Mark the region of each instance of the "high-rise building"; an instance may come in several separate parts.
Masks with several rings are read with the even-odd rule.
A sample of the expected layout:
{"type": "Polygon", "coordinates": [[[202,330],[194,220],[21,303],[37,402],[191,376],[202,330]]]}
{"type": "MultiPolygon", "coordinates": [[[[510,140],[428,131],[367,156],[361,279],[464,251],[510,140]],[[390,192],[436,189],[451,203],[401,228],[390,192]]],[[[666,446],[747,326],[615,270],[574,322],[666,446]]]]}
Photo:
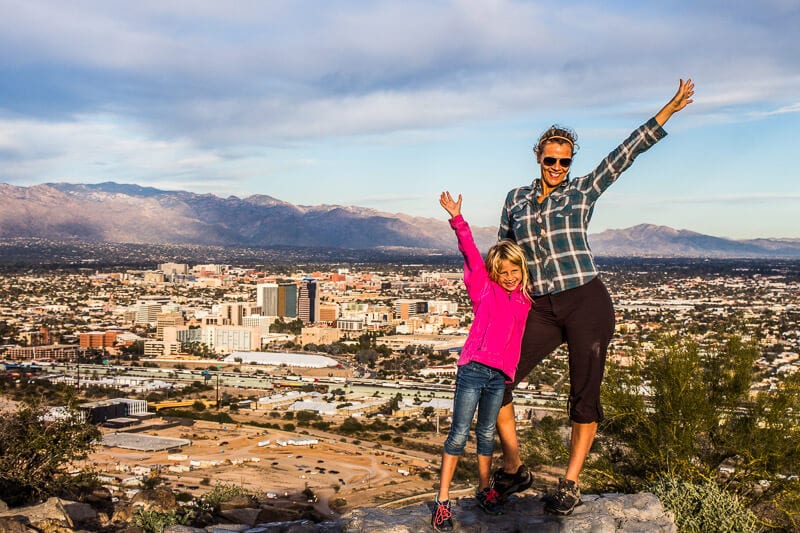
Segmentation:
{"type": "Polygon", "coordinates": [[[423,300],[411,299],[398,299],[393,302],[394,313],[395,317],[403,320],[407,320],[418,315],[428,313],[428,302],[423,300]]]}
{"type": "Polygon", "coordinates": [[[319,321],[319,304],[320,300],[319,289],[317,282],[314,278],[306,277],[301,280],[298,292],[298,317],[304,324],[315,323],[319,321]]]}
{"type": "Polygon", "coordinates": [[[297,284],[293,282],[281,283],[278,286],[278,312],[276,316],[292,318],[297,318],[298,314],[298,289],[297,284]]]}
{"type": "Polygon", "coordinates": [[[319,322],[321,322],[329,325],[334,323],[338,319],[339,315],[339,305],[335,303],[320,303],[319,308],[319,322]]]}
{"type": "Polygon", "coordinates": [[[105,348],[112,347],[116,341],[117,336],[119,332],[111,330],[112,331],[94,331],[82,333],[79,334],[79,346],[82,348],[105,348]]]}
{"type": "Polygon", "coordinates": [[[154,325],[157,319],[157,315],[162,312],[162,305],[159,303],[143,303],[145,304],[140,304],[136,307],[135,324],[145,324],[154,325]]]}
{"type": "Polygon", "coordinates": [[[239,326],[243,325],[242,319],[247,314],[246,312],[248,304],[241,302],[237,302],[233,303],[224,303],[219,305],[219,316],[225,319],[225,323],[230,325],[239,326]]]}
{"type": "Polygon", "coordinates": [[[175,327],[184,325],[184,319],[182,313],[173,313],[159,313],[156,318],[156,340],[164,340],[164,327],[175,327]]]}
{"type": "Polygon", "coordinates": [[[428,312],[431,314],[437,314],[441,315],[446,314],[453,316],[458,314],[458,303],[446,300],[428,300],[428,312]]]}
{"type": "Polygon", "coordinates": [[[189,270],[188,264],[170,263],[164,263],[158,265],[158,270],[164,273],[165,276],[187,275],[189,270]]]}
{"type": "Polygon", "coordinates": [[[261,315],[266,316],[278,316],[278,285],[274,283],[265,283],[263,284],[258,284],[256,288],[256,297],[257,303],[261,308],[261,315]]]}
{"type": "Polygon", "coordinates": [[[261,335],[261,329],[257,327],[223,326],[209,326],[201,329],[202,342],[208,346],[210,350],[219,353],[231,353],[235,351],[252,351],[256,350],[260,347],[261,335]]]}
{"type": "Polygon", "coordinates": [[[269,335],[270,326],[276,321],[277,317],[269,317],[257,315],[251,315],[243,317],[243,326],[253,328],[259,328],[262,335],[269,335]]]}

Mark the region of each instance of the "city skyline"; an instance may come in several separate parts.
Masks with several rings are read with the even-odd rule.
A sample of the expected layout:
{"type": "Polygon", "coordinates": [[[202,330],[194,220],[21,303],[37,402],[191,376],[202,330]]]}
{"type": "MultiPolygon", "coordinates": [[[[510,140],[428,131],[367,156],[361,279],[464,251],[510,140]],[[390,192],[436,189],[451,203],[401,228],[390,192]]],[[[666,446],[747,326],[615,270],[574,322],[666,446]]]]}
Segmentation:
{"type": "Polygon", "coordinates": [[[774,0],[748,6],[710,1],[647,6],[620,0],[604,4],[505,1],[282,3],[218,3],[148,2],[122,6],[90,1],[71,6],[44,0],[20,4],[2,1],[0,79],[0,182],[23,186],[49,182],[94,183],[109,181],[227,196],[269,195],[298,205],[355,205],[392,213],[447,218],[435,201],[441,189],[464,194],[464,213],[475,226],[496,226],[506,191],[529,182],[538,172],[530,149],[538,133],[556,121],[578,131],[580,147],[572,175],[584,175],[629,132],[652,115],[675,93],[679,78],[692,77],[697,87],[695,102],[667,123],[668,136],[635,164],[600,200],[590,229],[591,233],[649,223],[729,238],[800,237],[795,221],[800,204],[800,186],[789,143],[800,122],[800,47],[793,33],[800,21],[800,5],[774,0]]]}

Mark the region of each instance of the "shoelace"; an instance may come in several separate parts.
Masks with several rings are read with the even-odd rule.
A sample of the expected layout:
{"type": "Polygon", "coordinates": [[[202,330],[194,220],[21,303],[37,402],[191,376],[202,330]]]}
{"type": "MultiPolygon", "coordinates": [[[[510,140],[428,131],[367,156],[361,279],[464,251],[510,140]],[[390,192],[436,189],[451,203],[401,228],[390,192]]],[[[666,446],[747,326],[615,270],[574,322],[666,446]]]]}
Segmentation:
{"type": "Polygon", "coordinates": [[[437,505],[436,513],[434,517],[434,522],[437,526],[443,523],[452,517],[452,513],[450,507],[445,504],[441,503],[437,505]]]}
{"type": "Polygon", "coordinates": [[[485,492],[485,501],[488,503],[496,503],[499,499],[499,495],[498,491],[497,491],[492,488],[491,488],[485,492]]]}
{"type": "Polygon", "coordinates": [[[576,499],[574,493],[567,484],[563,484],[558,487],[558,489],[554,495],[555,500],[560,503],[564,503],[568,498],[576,499]]]}

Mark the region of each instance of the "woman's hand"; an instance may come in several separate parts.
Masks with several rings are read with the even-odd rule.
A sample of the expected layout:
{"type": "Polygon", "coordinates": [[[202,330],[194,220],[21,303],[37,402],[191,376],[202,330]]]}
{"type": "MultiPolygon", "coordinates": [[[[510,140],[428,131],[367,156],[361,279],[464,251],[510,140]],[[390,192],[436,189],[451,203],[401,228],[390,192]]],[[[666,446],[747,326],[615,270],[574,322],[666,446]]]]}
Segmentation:
{"type": "Polygon", "coordinates": [[[459,193],[457,201],[454,200],[449,191],[441,192],[440,201],[440,205],[449,213],[451,218],[453,218],[459,215],[461,211],[462,196],[459,193]]]}
{"type": "Polygon", "coordinates": [[[662,127],[672,115],[686,107],[689,104],[693,102],[692,97],[694,94],[694,84],[690,78],[685,81],[682,78],[679,83],[679,87],[674,97],[656,114],[655,119],[662,127]]]}

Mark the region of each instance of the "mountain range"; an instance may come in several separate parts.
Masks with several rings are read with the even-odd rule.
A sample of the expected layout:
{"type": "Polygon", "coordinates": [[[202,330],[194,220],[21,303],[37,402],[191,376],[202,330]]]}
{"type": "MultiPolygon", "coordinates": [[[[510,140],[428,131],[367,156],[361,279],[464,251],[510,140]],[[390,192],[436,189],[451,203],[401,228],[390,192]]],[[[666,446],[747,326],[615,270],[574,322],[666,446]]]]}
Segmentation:
{"type": "MultiPolygon", "coordinates": [[[[446,220],[387,213],[361,207],[333,205],[299,206],[265,195],[219,197],[215,195],[163,190],[131,184],[106,183],[95,184],[50,183],[26,187],[0,184],[0,238],[36,238],[126,243],[183,244],[262,247],[266,248],[278,246],[377,249],[404,248],[454,252],[456,241],[446,220]]],[[[800,258],[800,239],[768,239],[734,240],[660,226],[644,224],[621,230],[608,230],[589,236],[592,248],[597,256],[800,258]]],[[[496,227],[472,227],[476,242],[483,251],[496,240],[496,227]]]]}

